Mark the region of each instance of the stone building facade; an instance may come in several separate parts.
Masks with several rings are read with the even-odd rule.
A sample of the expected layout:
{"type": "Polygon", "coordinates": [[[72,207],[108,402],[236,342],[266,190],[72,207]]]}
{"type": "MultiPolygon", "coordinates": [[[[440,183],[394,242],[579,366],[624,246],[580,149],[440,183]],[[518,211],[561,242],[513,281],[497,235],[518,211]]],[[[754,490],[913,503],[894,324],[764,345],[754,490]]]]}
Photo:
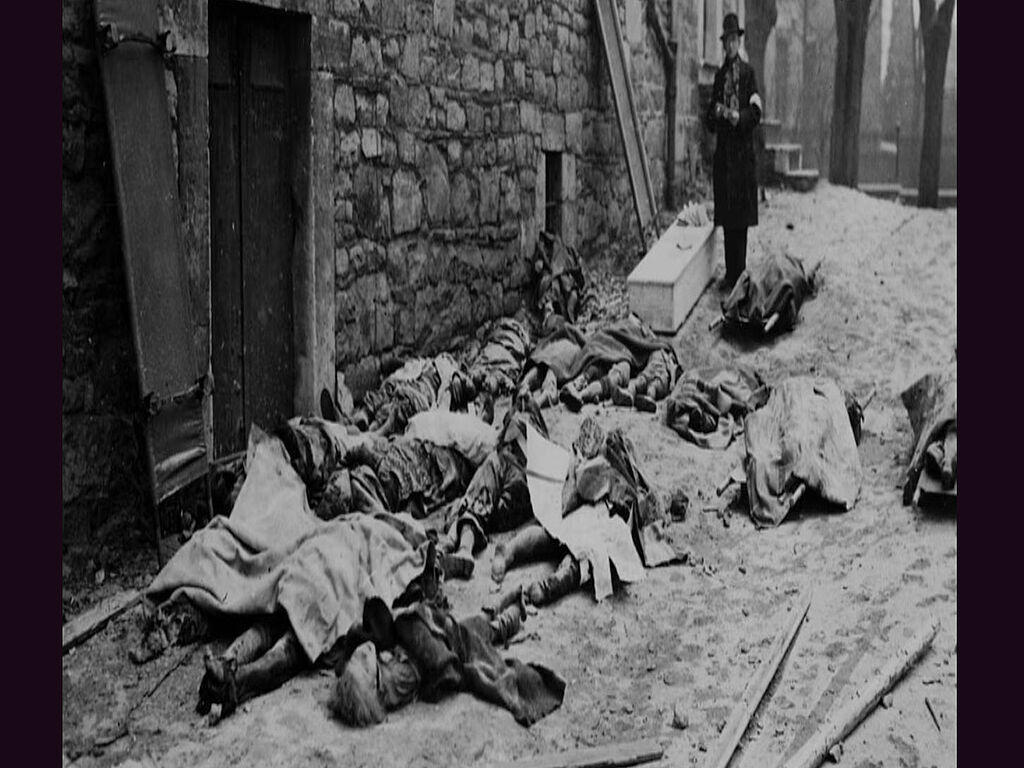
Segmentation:
{"type": "MultiPolygon", "coordinates": [[[[303,72],[292,186],[296,236],[291,258],[295,413],[315,412],[318,393],[342,380],[357,396],[378,381],[382,361],[442,349],[452,336],[519,307],[536,238],[547,221],[588,260],[614,248],[642,251],[601,40],[592,0],[265,0],[240,4],[211,1],[217,9],[259,6],[294,24],[303,72]]],[[[112,512],[143,505],[146,475],[137,436],[137,384],[109,146],[95,41],[92,0],[63,0],[63,487],[65,536],[92,531],[112,512]]],[[[219,300],[211,285],[211,186],[218,182],[211,166],[211,63],[218,41],[210,35],[210,1],[163,0],[160,19],[175,45],[166,69],[196,349],[209,362],[214,344],[211,317],[219,300]]],[[[652,178],[660,201],[671,173],[678,205],[708,185],[700,159],[698,23],[703,0],[655,0],[657,16],[676,45],[677,107],[674,115],[666,115],[666,67],[642,0],[617,0],[652,178]],[[675,157],[666,158],[668,131],[674,131],[675,157]]]]}

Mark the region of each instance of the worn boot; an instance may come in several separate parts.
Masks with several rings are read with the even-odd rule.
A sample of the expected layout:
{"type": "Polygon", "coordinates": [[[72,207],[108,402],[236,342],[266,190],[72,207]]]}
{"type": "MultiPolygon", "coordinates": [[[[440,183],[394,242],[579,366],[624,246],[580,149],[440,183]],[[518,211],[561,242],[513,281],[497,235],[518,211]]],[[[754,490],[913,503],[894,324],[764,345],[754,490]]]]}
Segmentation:
{"type": "Polygon", "coordinates": [[[520,631],[522,624],[526,619],[526,611],[525,598],[520,589],[518,602],[503,608],[490,623],[492,630],[492,644],[497,645],[507,645],[508,641],[520,631]]]}
{"type": "Polygon", "coordinates": [[[556,572],[545,578],[530,585],[527,590],[526,597],[530,604],[539,607],[553,602],[578,588],[581,582],[581,573],[579,563],[571,554],[567,554],[563,559],[556,572]]]}
{"type": "Polygon", "coordinates": [[[470,579],[476,567],[473,553],[476,546],[476,533],[470,525],[464,525],[459,533],[457,550],[442,556],[443,571],[446,579],[470,579]]]}
{"type": "Polygon", "coordinates": [[[632,384],[625,387],[614,387],[611,391],[611,400],[616,406],[625,407],[634,407],[634,394],[632,384]]]}

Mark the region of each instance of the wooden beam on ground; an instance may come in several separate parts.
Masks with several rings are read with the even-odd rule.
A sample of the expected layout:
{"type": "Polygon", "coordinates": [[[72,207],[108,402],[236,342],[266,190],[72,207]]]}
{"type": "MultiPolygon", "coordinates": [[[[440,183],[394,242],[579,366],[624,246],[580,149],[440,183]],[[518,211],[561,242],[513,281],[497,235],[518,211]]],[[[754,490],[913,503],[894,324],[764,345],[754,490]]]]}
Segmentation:
{"type": "Polygon", "coordinates": [[[126,591],[105,600],[69,622],[62,626],[62,655],[71,648],[83,642],[106,626],[107,623],[138,603],[142,598],[142,593],[137,590],[126,591]]]}
{"type": "Polygon", "coordinates": [[[777,637],[770,656],[760,666],[756,676],[748,684],[722,732],[715,751],[711,759],[707,764],[708,768],[726,768],[753,715],[768,689],[807,614],[811,602],[810,595],[804,595],[798,604],[793,617],[786,629],[777,637]]]}
{"type": "Polygon", "coordinates": [[[828,719],[788,761],[780,764],[780,768],[818,768],[833,746],[846,738],[879,703],[885,695],[928,650],[939,628],[938,618],[933,618],[916,631],[914,636],[904,643],[879,672],[856,691],[852,699],[828,719]]]}
{"type": "Polygon", "coordinates": [[[530,758],[500,765],[494,768],[617,768],[637,765],[661,759],[665,750],[653,738],[635,741],[609,744],[596,747],[584,748],[530,758]]]}

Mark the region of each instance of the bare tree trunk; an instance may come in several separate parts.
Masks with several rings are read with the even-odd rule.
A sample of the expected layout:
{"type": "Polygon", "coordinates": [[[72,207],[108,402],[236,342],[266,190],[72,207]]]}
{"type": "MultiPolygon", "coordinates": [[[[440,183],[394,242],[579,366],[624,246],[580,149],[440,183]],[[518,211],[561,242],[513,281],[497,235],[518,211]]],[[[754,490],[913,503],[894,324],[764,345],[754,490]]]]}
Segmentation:
{"type": "Polygon", "coordinates": [[[778,13],[776,0],[745,0],[746,5],[745,32],[745,45],[749,58],[749,62],[753,68],[758,82],[762,102],[767,109],[767,87],[764,70],[767,41],[777,21],[778,13]]]}
{"type": "MultiPolygon", "coordinates": [[[[745,0],[746,6],[745,32],[747,53],[756,77],[763,107],[763,117],[767,117],[768,104],[767,85],[764,68],[767,42],[771,32],[776,23],[778,14],[776,0],[745,0]]],[[[756,161],[758,185],[763,187],[766,177],[764,141],[764,128],[759,124],[756,129],[756,161]]]]}
{"type": "Polygon", "coordinates": [[[955,0],[947,0],[936,10],[935,0],[920,0],[920,17],[924,55],[925,86],[924,91],[924,115],[918,189],[918,206],[934,208],[938,206],[939,178],[942,137],[942,118],[945,76],[955,0]]]}
{"type": "Polygon", "coordinates": [[[808,5],[811,0],[802,0],[801,52],[801,84],[797,114],[797,126],[806,125],[808,121],[809,107],[808,93],[809,85],[809,72],[811,65],[811,58],[809,48],[808,21],[808,5]]]}
{"type": "MultiPolygon", "coordinates": [[[[922,36],[921,31],[922,27],[919,17],[918,27],[913,32],[912,60],[913,68],[913,95],[912,124],[908,135],[918,137],[922,125],[921,116],[921,108],[924,79],[922,59],[922,36]]],[[[913,17],[910,22],[913,26],[913,17]]]]}
{"type": "Polygon", "coordinates": [[[836,22],[837,44],[833,110],[831,132],[829,174],[829,182],[856,188],[858,180],[860,115],[863,77],[869,16],[872,0],[834,0],[836,22]]]}

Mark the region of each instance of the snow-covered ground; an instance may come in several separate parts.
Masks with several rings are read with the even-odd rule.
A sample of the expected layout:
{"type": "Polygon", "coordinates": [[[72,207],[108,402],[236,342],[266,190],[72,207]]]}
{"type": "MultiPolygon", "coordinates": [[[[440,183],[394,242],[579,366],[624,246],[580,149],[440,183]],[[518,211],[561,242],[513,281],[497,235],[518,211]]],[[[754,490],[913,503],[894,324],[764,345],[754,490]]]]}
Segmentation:
{"type": "MultiPolygon", "coordinates": [[[[661,741],[675,766],[704,764],[731,709],[804,590],[815,589],[809,615],[732,764],[746,768],[773,765],[793,752],[828,714],[842,705],[920,623],[935,614],[943,623],[931,651],[894,690],[893,707],[874,711],[846,742],[843,761],[853,766],[956,765],[957,711],[957,525],[955,517],[927,515],[901,505],[900,485],[912,434],[898,393],[920,373],[952,360],[956,343],[956,209],[923,212],[823,184],[811,194],[777,193],[761,208],[761,226],[750,232],[750,263],[775,249],[787,249],[810,265],[823,258],[818,295],[805,305],[797,329],[766,345],[739,344],[707,331],[723,295],[711,286],[674,340],[683,366],[738,359],[758,367],[769,381],[809,371],[831,376],[863,399],[874,389],[860,448],[865,477],[860,502],[847,513],[830,513],[812,504],[774,530],[757,531],[732,491],[720,499],[713,490],[740,460],[738,444],[725,452],[705,451],[685,442],[654,416],[605,406],[588,406],[577,416],[558,407],[545,413],[554,439],[568,446],[586,414],[600,411],[606,427],[621,426],[634,442],[648,476],[664,496],[682,488],[691,499],[688,516],[668,529],[677,547],[689,553],[688,563],[647,571],[647,578],[598,605],[583,592],[530,616],[511,654],[550,665],[569,682],[563,707],[528,730],[518,726],[508,712],[463,694],[437,704],[414,703],[374,729],[352,732],[330,720],[325,707],[331,676],[311,673],[252,703],[213,729],[192,712],[202,668],[200,652],[182,648],[139,670],[126,659],[135,634],[134,618],[125,616],[63,661],[63,747],[78,758],[74,765],[249,766],[419,766],[480,765],[563,749],[650,737],[661,741]],[[101,736],[118,733],[125,715],[164,674],[184,658],[158,691],[134,711],[128,734],[92,755],[86,749],[101,736]],[[689,717],[685,731],[671,727],[674,706],[689,717]],[[925,706],[926,696],[940,721],[940,732],[925,706]]],[[[473,613],[491,597],[490,548],[482,554],[473,581],[446,585],[457,614],[473,613]]],[[[528,581],[552,566],[540,565],[509,573],[504,586],[528,581]]]]}

